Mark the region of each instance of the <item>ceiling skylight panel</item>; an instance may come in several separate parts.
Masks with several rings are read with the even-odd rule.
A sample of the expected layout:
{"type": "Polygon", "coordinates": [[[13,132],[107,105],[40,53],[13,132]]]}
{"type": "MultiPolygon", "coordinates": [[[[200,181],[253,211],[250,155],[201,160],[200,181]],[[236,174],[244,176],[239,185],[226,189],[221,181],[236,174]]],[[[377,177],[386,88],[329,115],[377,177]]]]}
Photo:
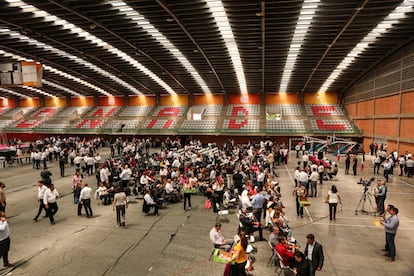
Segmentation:
{"type": "MultiPolygon", "coordinates": [[[[173,55],[184,67],[194,78],[198,85],[202,88],[203,92],[208,94],[211,93],[209,89],[206,89],[207,85],[197,71],[188,60],[180,50],[179,50],[143,16],[125,3],[121,1],[107,1],[115,8],[119,11],[123,13],[123,9],[128,9],[128,17],[135,22],[136,22],[137,26],[141,27],[164,47],[170,51],[173,55]],[[196,72],[196,74],[192,74],[192,72],[196,72]],[[173,51],[171,50],[176,49],[173,51]],[[123,3],[123,5],[120,4],[123,3]]],[[[162,81],[163,85],[162,86],[172,94],[176,93],[170,88],[166,88],[167,84],[162,81]]],[[[161,81],[160,77],[154,78],[155,74],[151,72],[150,76],[151,75],[154,80],[161,81]]]]}
{"type": "Polygon", "coordinates": [[[205,2],[210,10],[212,14],[226,45],[226,46],[231,58],[241,92],[243,94],[247,94],[247,87],[243,68],[238,48],[227,16],[223,5],[220,0],[210,0],[205,2]]]}
{"type": "Polygon", "coordinates": [[[375,43],[379,38],[385,34],[391,29],[393,28],[393,24],[396,24],[406,17],[406,13],[414,11],[414,3],[407,0],[405,0],[398,6],[381,22],[362,39],[341,62],[337,67],[326,80],[319,90],[322,92],[327,91],[336,78],[343,73],[344,70],[355,62],[357,56],[369,48],[370,43],[375,43]]]}
{"type": "Polygon", "coordinates": [[[287,87],[289,82],[296,63],[297,58],[304,41],[309,28],[312,22],[315,13],[317,8],[320,1],[318,0],[305,0],[302,6],[296,25],[287,57],[283,73],[279,90],[282,93],[287,91],[287,87]]]}
{"type": "MultiPolygon", "coordinates": [[[[56,16],[57,21],[61,22],[63,24],[59,25],[63,29],[69,30],[73,33],[77,33],[80,36],[89,41],[93,43],[91,40],[97,41],[93,44],[100,45],[104,44],[106,46],[103,48],[114,53],[121,53],[126,54],[121,51],[110,44],[103,41],[95,36],[67,21],[56,16]]],[[[154,73],[149,74],[150,70],[146,70],[146,74],[151,78],[155,80],[156,82],[170,93],[175,94],[174,90],[163,81],[159,82],[160,78],[154,78],[154,73]]],[[[134,66],[139,70],[144,71],[140,68],[145,68],[145,67],[132,58],[128,56],[128,58],[124,58],[124,60],[127,60],[130,64],[134,66]]],[[[53,16],[45,11],[37,9],[32,13],[36,17],[43,18],[47,16],[53,16]]],[[[118,7],[127,5],[121,1],[110,1],[112,5],[118,7]]],[[[19,1],[20,5],[19,6],[26,5],[28,4],[22,1],[19,1]]],[[[101,89],[104,93],[108,93],[102,89],[101,89]]]]}

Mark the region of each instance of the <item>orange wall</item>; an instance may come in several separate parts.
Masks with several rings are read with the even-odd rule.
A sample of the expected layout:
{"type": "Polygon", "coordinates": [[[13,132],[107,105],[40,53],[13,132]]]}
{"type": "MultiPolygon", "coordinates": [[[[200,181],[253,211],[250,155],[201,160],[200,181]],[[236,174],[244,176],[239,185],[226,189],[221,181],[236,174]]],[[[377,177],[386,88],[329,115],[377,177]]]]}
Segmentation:
{"type": "Polygon", "coordinates": [[[409,138],[413,139],[414,137],[414,118],[402,118],[401,121],[401,125],[400,136],[403,138],[409,138]]]}
{"type": "Polygon", "coordinates": [[[224,104],[224,95],[214,95],[210,94],[212,95],[195,95],[194,98],[194,105],[219,105],[224,104]]]}
{"type": "Polygon", "coordinates": [[[304,96],[304,103],[307,104],[337,104],[338,102],[338,97],[337,93],[331,92],[323,92],[319,93],[316,92],[312,93],[305,93],[304,96]]]}
{"type": "Polygon", "coordinates": [[[391,114],[398,114],[399,112],[399,95],[396,95],[392,96],[380,98],[375,99],[375,107],[376,115],[391,114]]]}
{"type": "Polygon", "coordinates": [[[353,104],[349,104],[345,106],[347,110],[351,117],[352,116],[356,116],[357,104],[355,103],[351,103],[353,104]]]}
{"type": "Polygon", "coordinates": [[[414,106],[413,102],[414,96],[414,92],[410,92],[402,94],[402,114],[410,113],[414,113],[414,106]]]}
{"type": "Polygon", "coordinates": [[[40,107],[40,99],[38,98],[22,98],[24,99],[20,99],[20,107],[40,107]]]}
{"type": "Polygon", "coordinates": [[[189,100],[187,95],[169,95],[167,96],[161,96],[160,99],[160,105],[163,106],[184,106],[189,104],[189,100]]]}
{"type": "Polygon", "coordinates": [[[397,136],[398,134],[398,124],[396,119],[377,119],[376,118],[374,127],[376,136],[377,135],[392,136],[397,136]]]}
{"type": "Polygon", "coordinates": [[[409,143],[400,142],[400,147],[399,152],[400,154],[404,154],[406,150],[407,151],[410,153],[414,153],[414,145],[409,143]]]}
{"type": "Polygon", "coordinates": [[[298,104],[299,102],[298,94],[296,93],[280,93],[276,94],[265,94],[265,103],[268,104],[298,104]]]}
{"type": "Polygon", "coordinates": [[[78,97],[74,98],[71,98],[71,106],[75,107],[84,106],[94,106],[94,98],[92,97],[78,97]]]}
{"type": "Polygon", "coordinates": [[[153,96],[130,96],[128,99],[128,105],[131,106],[154,106],[155,104],[155,97],[153,96]]]}
{"type": "Polygon", "coordinates": [[[361,102],[357,104],[357,116],[372,116],[374,113],[374,104],[373,100],[371,100],[367,101],[361,102]]]}
{"type": "Polygon", "coordinates": [[[11,98],[4,98],[0,99],[0,107],[15,107],[15,101],[11,98]]]}
{"type": "Polygon", "coordinates": [[[47,107],[65,107],[67,103],[66,102],[66,98],[58,98],[55,97],[51,98],[45,98],[44,102],[44,106],[47,107]]]}
{"type": "Polygon", "coordinates": [[[99,97],[98,100],[98,105],[101,106],[123,106],[124,104],[124,97],[122,96],[117,96],[115,97],[99,97]]]}
{"type": "Polygon", "coordinates": [[[356,124],[358,125],[361,130],[363,130],[363,134],[366,136],[372,136],[373,132],[373,126],[372,121],[371,119],[365,120],[361,119],[363,120],[356,120],[356,124]]]}
{"type": "Polygon", "coordinates": [[[229,98],[229,104],[261,104],[260,95],[258,94],[249,94],[243,95],[239,94],[237,95],[230,95],[229,98]]]}

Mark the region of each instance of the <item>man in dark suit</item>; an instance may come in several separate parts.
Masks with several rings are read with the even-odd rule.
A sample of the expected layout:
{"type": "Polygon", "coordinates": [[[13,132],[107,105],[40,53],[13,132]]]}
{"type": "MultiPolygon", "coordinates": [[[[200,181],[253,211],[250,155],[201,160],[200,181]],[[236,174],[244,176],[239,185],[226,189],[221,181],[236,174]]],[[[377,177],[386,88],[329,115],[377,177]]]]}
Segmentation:
{"type": "Polygon", "coordinates": [[[313,234],[309,234],[305,237],[307,238],[307,242],[306,247],[304,252],[305,258],[309,261],[310,267],[310,276],[314,276],[316,271],[320,271],[322,268],[324,260],[323,249],[322,245],[319,243],[315,241],[315,238],[313,234]]]}

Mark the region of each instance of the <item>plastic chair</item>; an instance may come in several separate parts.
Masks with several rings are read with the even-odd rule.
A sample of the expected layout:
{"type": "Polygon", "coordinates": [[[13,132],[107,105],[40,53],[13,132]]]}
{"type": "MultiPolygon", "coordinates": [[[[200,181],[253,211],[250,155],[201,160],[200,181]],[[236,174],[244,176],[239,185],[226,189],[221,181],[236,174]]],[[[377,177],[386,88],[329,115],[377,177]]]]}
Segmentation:
{"type": "Polygon", "coordinates": [[[286,271],[291,272],[291,268],[288,266],[284,265],[282,258],[279,253],[275,250],[274,251],[278,259],[278,262],[276,262],[277,266],[276,271],[278,272],[278,276],[280,276],[283,270],[284,274],[285,275],[286,275],[286,271]]]}

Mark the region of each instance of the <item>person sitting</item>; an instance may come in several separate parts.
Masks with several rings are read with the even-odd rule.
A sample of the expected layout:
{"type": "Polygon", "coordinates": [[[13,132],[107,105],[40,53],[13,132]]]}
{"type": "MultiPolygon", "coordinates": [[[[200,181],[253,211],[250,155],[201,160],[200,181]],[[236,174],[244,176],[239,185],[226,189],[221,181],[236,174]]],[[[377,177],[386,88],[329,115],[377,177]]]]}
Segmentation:
{"type": "Polygon", "coordinates": [[[247,211],[247,209],[242,209],[239,219],[243,229],[250,235],[254,235],[252,234],[256,231],[259,231],[259,239],[260,241],[264,241],[265,239],[263,238],[262,229],[262,228],[259,222],[256,222],[253,217],[248,216],[247,211]]]}
{"type": "Polygon", "coordinates": [[[180,201],[180,199],[178,193],[178,192],[173,186],[171,179],[167,179],[167,182],[164,189],[165,189],[165,200],[167,200],[171,202],[175,202],[175,203],[180,201]]]}
{"type": "Polygon", "coordinates": [[[293,264],[295,259],[295,245],[289,245],[286,237],[282,235],[279,239],[279,242],[275,247],[276,252],[279,254],[282,259],[282,263],[286,266],[288,266],[292,267],[293,264]]]}
{"type": "Polygon", "coordinates": [[[296,251],[295,254],[295,262],[294,267],[292,271],[293,274],[299,276],[310,276],[310,265],[309,263],[305,258],[304,254],[300,251],[296,251]]]}
{"type": "Polygon", "coordinates": [[[99,185],[96,191],[97,198],[104,204],[102,205],[107,205],[111,204],[111,200],[109,192],[107,188],[107,187],[104,186],[103,182],[99,182],[99,185]]]}
{"type": "Polygon", "coordinates": [[[210,235],[209,233],[210,240],[213,242],[214,248],[224,249],[222,250],[228,251],[231,249],[232,245],[232,241],[227,241],[222,234],[220,230],[221,230],[221,225],[220,223],[216,223],[214,227],[210,230],[210,235]]]}
{"type": "Polygon", "coordinates": [[[277,226],[272,226],[272,231],[269,235],[269,241],[273,248],[274,248],[279,241],[279,240],[283,235],[279,227],[277,226]]]}
{"type": "Polygon", "coordinates": [[[328,171],[328,176],[331,181],[337,174],[338,172],[338,165],[336,164],[334,164],[334,166],[330,168],[329,173],[328,171]]]}
{"type": "Polygon", "coordinates": [[[152,207],[154,207],[154,215],[157,216],[158,216],[158,211],[159,207],[157,203],[155,202],[151,196],[151,190],[149,189],[147,189],[147,191],[145,195],[144,194],[143,212],[146,212],[144,213],[149,214],[151,206],[152,207]]]}

